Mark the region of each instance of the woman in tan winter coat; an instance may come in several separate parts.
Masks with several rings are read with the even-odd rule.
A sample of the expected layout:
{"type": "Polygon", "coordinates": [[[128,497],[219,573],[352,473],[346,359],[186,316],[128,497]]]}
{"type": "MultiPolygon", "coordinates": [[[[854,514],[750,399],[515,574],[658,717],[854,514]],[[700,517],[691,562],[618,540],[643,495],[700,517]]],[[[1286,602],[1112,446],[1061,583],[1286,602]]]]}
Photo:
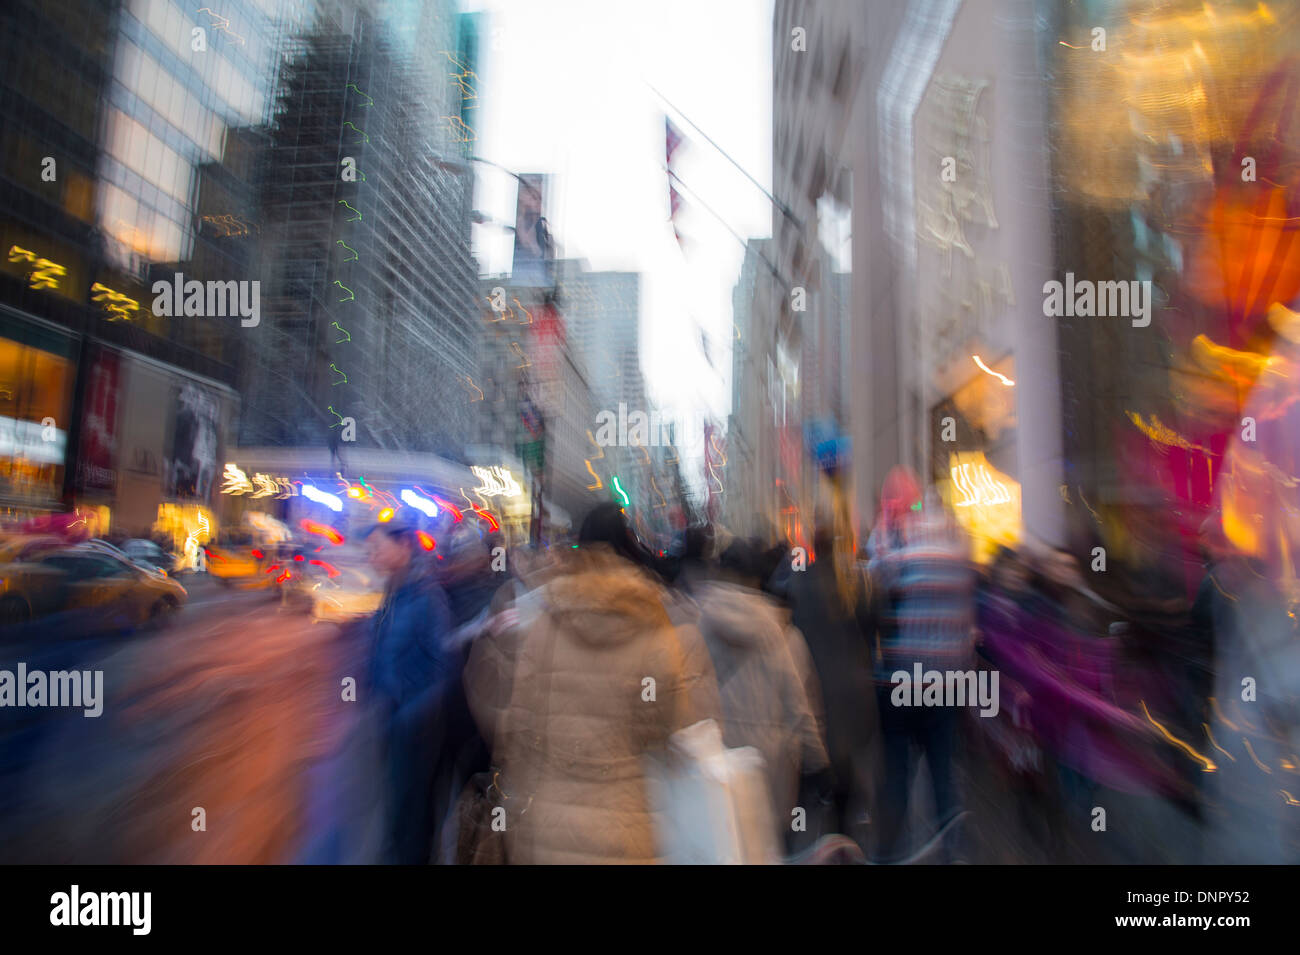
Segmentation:
{"type": "Polygon", "coordinates": [[[505,819],[506,862],[517,864],[650,863],[659,861],[654,814],[647,796],[645,756],[662,750],[670,734],[704,719],[719,719],[720,706],[709,654],[696,631],[671,625],[659,581],[643,569],[640,551],[617,507],[598,507],[583,524],[579,547],[566,568],[515,600],[503,617],[506,625],[478,639],[465,674],[467,693],[480,730],[492,745],[505,819]]]}

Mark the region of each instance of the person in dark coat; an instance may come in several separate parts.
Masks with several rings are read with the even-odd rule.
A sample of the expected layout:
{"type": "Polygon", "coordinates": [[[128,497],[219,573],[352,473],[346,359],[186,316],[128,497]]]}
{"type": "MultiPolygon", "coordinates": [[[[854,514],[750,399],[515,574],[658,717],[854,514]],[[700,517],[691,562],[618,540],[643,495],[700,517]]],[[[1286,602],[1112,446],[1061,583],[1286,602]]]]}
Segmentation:
{"type": "Polygon", "coordinates": [[[814,535],[815,561],[804,570],[790,572],[787,592],[793,615],[792,620],[805,639],[821,689],[827,746],[833,778],[828,830],[863,839],[862,824],[868,799],[868,760],[877,722],[874,696],[871,641],[874,629],[867,591],[846,560],[836,553],[834,529],[828,521],[819,521],[814,535]]]}
{"type": "Polygon", "coordinates": [[[394,522],[376,525],[366,537],[368,556],[373,566],[388,578],[383,601],[371,622],[369,684],[386,744],[388,796],[387,803],[385,860],[400,864],[423,864],[429,860],[435,838],[436,816],[433,790],[441,745],[444,701],[459,675],[456,654],[444,644],[451,625],[446,597],[435,578],[414,526],[394,522]]]}

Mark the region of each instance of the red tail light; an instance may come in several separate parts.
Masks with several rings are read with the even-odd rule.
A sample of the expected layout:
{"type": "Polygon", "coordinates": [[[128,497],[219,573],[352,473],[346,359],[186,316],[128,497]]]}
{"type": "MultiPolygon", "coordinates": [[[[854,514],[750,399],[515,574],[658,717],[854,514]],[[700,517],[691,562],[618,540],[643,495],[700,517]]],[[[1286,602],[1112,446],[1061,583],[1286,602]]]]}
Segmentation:
{"type": "Polygon", "coordinates": [[[332,565],[325,561],[317,559],[312,559],[309,564],[320,566],[325,569],[329,577],[331,578],[339,576],[340,572],[332,565]]]}

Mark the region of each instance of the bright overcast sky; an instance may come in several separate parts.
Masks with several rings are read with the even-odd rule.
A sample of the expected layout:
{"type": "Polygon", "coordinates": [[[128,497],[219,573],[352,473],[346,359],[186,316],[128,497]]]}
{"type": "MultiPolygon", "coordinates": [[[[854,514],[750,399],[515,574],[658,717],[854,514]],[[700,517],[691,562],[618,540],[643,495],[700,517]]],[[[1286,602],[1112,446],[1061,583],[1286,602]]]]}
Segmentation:
{"type": "MultiPolygon", "coordinates": [[[[655,95],[654,86],[770,191],[771,177],[771,0],[627,0],[488,0],[466,8],[486,11],[479,64],[477,154],[516,172],[551,174],[545,210],[562,257],[588,259],[592,270],[627,270],[641,273],[641,360],[653,401],[679,422],[679,441],[687,458],[699,460],[701,419],[708,413],[724,422],[730,403],[731,296],[743,258],[743,246],[727,227],[745,238],[771,235],[771,210],[766,196],[655,95]],[[669,224],[663,118],[666,112],[687,138],[674,164],[684,184],[721,218],[726,226],[687,196],[677,220],[688,244],[680,251],[669,224]],[[710,368],[701,347],[700,326],[710,338],[715,368],[710,368]]],[[[516,182],[499,171],[479,166],[475,207],[500,223],[514,224],[516,182]]],[[[475,249],[484,273],[501,273],[509,269],[513,239],[499,225],[475,227],[475,249]]]]}

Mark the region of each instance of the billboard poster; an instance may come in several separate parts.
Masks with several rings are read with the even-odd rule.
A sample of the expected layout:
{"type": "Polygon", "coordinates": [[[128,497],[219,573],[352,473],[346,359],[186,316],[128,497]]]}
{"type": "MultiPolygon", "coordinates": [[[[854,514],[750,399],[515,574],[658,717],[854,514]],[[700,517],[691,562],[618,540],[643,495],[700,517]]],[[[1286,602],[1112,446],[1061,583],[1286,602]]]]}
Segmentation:
{"type": "Polygon", "coordinates": [[[175,401],[176,412],[172,455],[168,461],[168,495],[175,497],[197,498],[202,501],[210,501],[214,482],[217,475],[219,403],[215,393],[193,382],[187,382],[177,387],[175,401]]]}
{"type": "Polygon", "coordinates": [[[519,176],[511,284],[521,287],[549,288],[554,286],[553,270],[554,248],[548,224],[544,216],[544,195],[546,187],[546,177],[540,174],[524,174],[519,176]]]}
{"type": "Polygon", "coordinates": [[[116,451],[118,432],[118,409],[121,393],[121,362],[116,352],[100,348],[89,364],[84,392],[76,485],[82,491],[113,491],[116,485],[116,451]]]}

